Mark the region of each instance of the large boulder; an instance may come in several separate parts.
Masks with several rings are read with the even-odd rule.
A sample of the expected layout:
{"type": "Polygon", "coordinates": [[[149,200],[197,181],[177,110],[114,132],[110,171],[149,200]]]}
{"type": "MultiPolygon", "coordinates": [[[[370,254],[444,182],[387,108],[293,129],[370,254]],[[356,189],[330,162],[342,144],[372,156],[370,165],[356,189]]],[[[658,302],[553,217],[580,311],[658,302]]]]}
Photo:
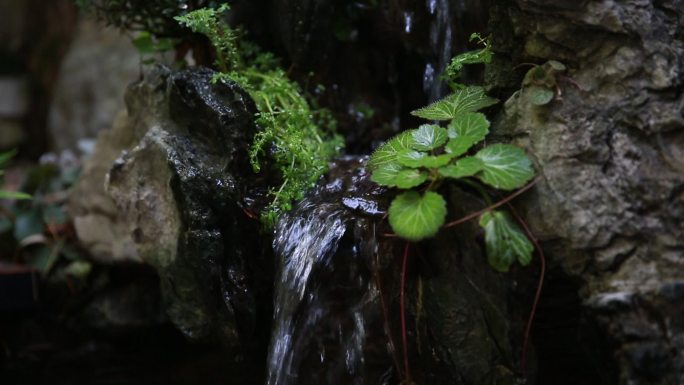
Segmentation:
{"type": "Polygon", "coordinates": [[[159,274],[163,297],[170,320],[189,337],[196,340],[221,341],[227,345],[236,345],[241,340],[251,347],[259,344],[258,326],[269,321],[271,281],[271,264],[269,242],[263,242],[259,224],[242,210],[249,198],[243,191],[249,190],[246,177],[252,174],[245,155],[256,129],[253,120],[255,107],[248,95],[234,83],[212,83],[213,70],[191,69],[174,73],[163,67],[157,67],[145,76],[144,80],[130,86],[126,96],[129,123],[137,140],[113,165],[108,175],[107,190],[117,204],[141,259],[155,268],[159,274]]]}
{"type": "MultiPolygon", "coordinates": [[[[495,54],[490,78],[494,88],[519,87],[522,72],[512,67],[522,62],[560,61],[568,67],[568,72],[555,74],[556,96],[549,104],[541,106],[532,103],[529,84],[507,101],[498,134],[513,136],[536,157],[541,179],[535,193],[525,201],[526,217],[534,230],[543,240],[553,266],[558,266],[558,273],[577,282],[584,320],[598,327],[609,356],[613,356],[618,370],[606,376],[604,383],[639,384],[681,384],[684,380],[684,325],[681,321],[684,313],[684,250],[681,243],[684,238],[684,164],[681,156],[684,151],[684,98],[681,91],[684,80],[684,36],[682,32],[684,2],[677,0],[655,2],[633,1],[546,1],[521,0],[496,3],[491,23],[495,54]]],[[[578,341],[590,346],[597,341],[578,341]]]]}

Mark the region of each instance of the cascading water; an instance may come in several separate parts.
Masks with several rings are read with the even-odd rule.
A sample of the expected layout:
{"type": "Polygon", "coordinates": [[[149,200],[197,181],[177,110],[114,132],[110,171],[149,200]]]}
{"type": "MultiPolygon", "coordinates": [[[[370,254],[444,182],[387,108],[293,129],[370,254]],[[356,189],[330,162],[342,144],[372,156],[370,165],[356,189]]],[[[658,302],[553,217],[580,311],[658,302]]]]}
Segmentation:
{"type": "Polygon", "coordinates": [[[441,76],[455,53],[466,49],[466,46],[459,43],[461,39],[455,38],[455,34],[463,34],[462,31],[454,31],[454,29],[463,26],[469,7],[465,0],[427,0],[427,10],[432,19],[430,26],[429,36],[430,46],[435,59],[426,63],[423,75],[423,89],[426,93],[430,101],[436,100],[443,96],[446,90],[446,86],[441,76]],[[456,45],[458,49],[454,51],[456,45]],[[457,43],[454,43],[454,38],[457,43]]]}
{"type": "MultiPolygon", "coordinates": [[[[392,371],[392,362],[388,353],[382,313],[369,262],[374,252],[373,220],[351,214],[351,209],[357,209],[365,204],[366,213],[377,214],[369,200],[354,201],[348,196],[350,185],[358,190],[359,182],[356,178],[331,177],[331,181],[305,198],[279,222],[274,242],[278,263],[275,288],[274,323],[268,358],[268,385],[319,384],[335,385],[382,384],[381,378],[392,371]]],[[[350,161],[340,168],[350,168],[350,161]]],[[[355,166],[361,164],[354,159],[355,166]]]]}
{"type": "Polygon", "coordinates": [[[444,71],[452,55],[452,43],[453,27],[449,0],[427,0],[427,7],[429,12],[434,18],[430,28],[430,45],[436,56],[436,63],[432,63],[428,62],[425,67],[423,79],[423,86],[424,90],[428,95],[430,101],[438,99],[444,93],[444,85],[439,75],[444,71]]]}

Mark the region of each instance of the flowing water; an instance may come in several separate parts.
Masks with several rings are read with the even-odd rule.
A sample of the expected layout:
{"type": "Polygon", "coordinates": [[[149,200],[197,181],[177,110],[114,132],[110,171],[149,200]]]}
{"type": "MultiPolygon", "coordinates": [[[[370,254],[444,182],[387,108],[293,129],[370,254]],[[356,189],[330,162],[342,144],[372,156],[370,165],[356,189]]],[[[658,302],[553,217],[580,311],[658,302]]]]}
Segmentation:
{"type": "Polygon", "coordinates": [[[387,347],[387,340],[383,332],[383,319],[369,263],[375,251],[372,221],[353,214],[353,209],[361,208],[374,215],[372,200],[350,198],[346,185],[358,185],[358,180],[331,177],[331,181],[304,199],[278,224],[274,245],[278,260],[275,291],[274,324],[268,359],[267,385],[319,384],[382,384],[392,369],[387,347]]]}
{"type": "Polygon", "coordinates": [[[444,71],[450,60],[453,54],[452,47],[453,30],[452,15],[450,0],[427,0],[428,13],[434,17],[430,27],[430,46],[436,57],[436,62],[432,63],[428,62],[425,67],[423,81],[424,90],[428,95],[430,101],[434,101],[442,96],[445,90],[444,82],[440,78],[440,74],[444,71]]]}

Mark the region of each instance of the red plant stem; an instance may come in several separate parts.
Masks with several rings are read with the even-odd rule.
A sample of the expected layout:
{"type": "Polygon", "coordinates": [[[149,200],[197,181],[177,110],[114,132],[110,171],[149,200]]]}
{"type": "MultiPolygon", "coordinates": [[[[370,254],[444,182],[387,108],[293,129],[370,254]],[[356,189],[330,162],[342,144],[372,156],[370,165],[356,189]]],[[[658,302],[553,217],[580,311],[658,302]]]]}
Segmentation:
{"type": "Polygon", "coordinates": [[[383,315],[385,331],[392,351],[392,358],[394,362],[397,372],[401,372],[401,366],[397,357],[396,352],[395,346],[392,335],[389,319],[389,313],[384,297],[380,277],[377,271],[373,274],[376,287],[378,289],[383,315]]]}
{"type": "Polygon", "coordinates": [[[523,228],[525,232],[534,245],[540,257],[540,275],[535,295],[526,326],[520,360],[520,369],[524,376],[526,370],[526,356],[531,330],[537,307],[539,303],[544,281],[546,265],[545,264],[545,256],[542,248],[541,248],[537,239],[532,233],[527,224],[509,202],[508,206],[518,222],[523,228]]]}
{"type": "Polygon", "coordinates": [[[450,222],[444,225],[443,228],[447,228],[455,226],[461,224],[477,217],[486,212],[494,209],[498,207],[507,203],[523,193],[528,190],[538,182],[538,179],[536,179],[531,182],[513,193],[509,195],[497,202],[483,209],[476,212],[470,214],[457,220],[450,222]]]}
{"type": "Polygon", "coordinates": [[[408,345],[405,310],[405,288],[408,256],[409,252],[409,242],[406,241],[403,256],[400,289],[400,311],[402,334],[402,338],[404,361],[405,383],[409,385],[411,384],[411,379],[408,355],[408,345]]]}

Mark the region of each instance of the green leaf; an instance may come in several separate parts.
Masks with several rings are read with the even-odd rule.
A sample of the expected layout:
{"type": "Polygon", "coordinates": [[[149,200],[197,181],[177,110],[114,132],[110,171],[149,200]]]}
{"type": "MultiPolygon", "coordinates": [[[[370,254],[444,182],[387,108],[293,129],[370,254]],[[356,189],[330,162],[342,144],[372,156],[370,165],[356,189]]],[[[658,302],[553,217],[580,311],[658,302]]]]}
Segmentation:
{"type": "Polygon", "coordinates": [[[427,156],[425,153],[413,150],[403,150],[398,154],[397,158],[397,162],[402,165],[408,167],[417,168],[422,166],[422,159],[427,156]]]}
{"type": "Polygon", "coordinates": [[[413,143],[413,130],[409,130],[403,132],[392,138],[384,144],[379,147],[371,156],[368,162],[368,166],[371,170],[376,169],[388,163],[396,163],[399,152],[412,149],[413,143]]]}
{"type": "Polygon", "coordinates": [[[446,147],[447,152],[454,154],[454,156],[458,156],[468,151],[474,144],[479,142],[485,138],[489,131],[489,122],[483,114],[470,112],[460,115],[451,122],[448,127],[448,136],[451,138],[446,147]]]}
{"type": "Polygon", "coordinates": [[[399,164],[395,163],[387,163],[378,168],[373,171],[371,176],[371,180],[376,183],[383,186],[394,187],[396,186],[396,178],[399,172],[403,170],[403,169],[399,164]]]}
{"type": "Polygon", "coordinates": [[[389,222],[394,232],[401,237],[413,241],[418,241],[435,235],[444,222],[446,214],[446,202],[442,196],[434,192],[429,191],[422,195],[415,191],[408,191],[397,196],[393,201],[389,210],[389,222]]]}
{"type": "Polygon", "coordinates": [[[460,138],[458,139],[451,139],[445,147],[445,151],[450,154],[454,157],[457,157],[467,152],[470,147],[472,147],[472,143],[467,140],[463,140],[460,138]]]}
{"type": "Polygon", "coordinates": [[[420,166],[428,168],[438,168],[444,166],[450,162],[454,157],[454,155],[450,153],[433,156],[427,156],[423,157],[420,161],[420,166]]]}
{"type": "Polygon", "coordinates": [[[32,199],[32,196],[28,194],[20,192],[2,191],[0,191],[0,199],[17,200],[28,200],[32,199]]]}
{"type": "Polygon", "coordinates": [[[487,47],[482,49],[461,53],[453,58],[445,71],[449,79],[455,80],[460,76],[464,65],[468,64],[491,63],[492,54],[491,49],[487,47]]]}
{"type": "Polygon", "coordinates": [[[447,133],[450,139],[466,138],[473,141],[476,143],[484,139],[489,132],[489,122],[483,113],[478,113],[470,112],[462,114],[457,117],[449,124],[447,133]]]}
{"type": "Polygon", "coordinates": [[[396,187],[403,189],[409,189],[418,186],[426,181],[428,176],[426,172],[415,169],[401,170],[396,177],[396,187]]]}
{"type": "Polygon", "coordinates": [[[14,238],[19,241],[21,241],[32,235],[38,234],[42,234],[44,230],[44,225],[41,212],[39,209],[33,209],[24,211],[17,213],[14,228],[14,238]]]}
{"type": "Polygon", "coordinates": [[[1,153],[0,154],[0,168],[2,168],[16,155],[17,151],[15,150],[10,150],[12,151],[8,151],[1,153]]]}
{"type": "Polygon", "coordinates": [[[525,235],[515,223],[513,223],[505,213],[500,211],[485,212],[480,218],[479,223],[485,232],[485,243],[488,262],[495,270],[502,272],[507,272],[512,264],[517,260],[521,265],[525,266],[529,264],[532,258],[533,246],[525,235]]]}
{"type": "Polygon", "coordinates": [[[552,90],[541,87],[533,86],[528,88],[529,97],[532,104],[539,106],[547,104],[552,101],[554,97],[554,93],[552,90]]]}
{"type": "Polygon", "coordinates": [[[499,189],[511,190],[522,186],[534,176],[534,172],[531,162],[525,153],[521,148],[507,144],[497,144],[483,148],[475,156],[483,162],[483,167],[481,172],[476,175],[482,182],[499,189]]]}
{"type": "Polygon", "coordinates": [[[423,124],[418,129],[413,132],[413,148],[420,151],[430,151],[444,144],[447,140],[447,131],[445,128],[435,125],[423,124]]]}
{"type": "Polygon", "coordinates": [[[131,42],[141,55],[153,53],[154,51],[154,44],[151,33],[148,31],[140,31],[137,35],[131,42]]]}
{"type": "Polygon", "coordinates": [[[459,115],[466,112],[473,112],[497,103],[497,99],[491,98],[486,95],[482,87],[472,86],[457,90],[452,94],[427,106],[411,112],[412,115],[431,120],[448,120],[456,118],[459,115]]]}
{"type": "Polygon", "coordinates": [[[421,152],[408,150],[410,151],[402,151],[398,156],[397,160],[401,165],[413,168],[425,167],[426,168],[436,168],[441,167],[449,163],[453,159],[454,155],[450,154],[432,155],[428,155],[421,152]]]}
{"type": "Polygon", "coordinates": [[[457,178],[461,178],[471,176],[482,170],[484,164],[479,158],[473,157],[465,157],[460,159],[454,164],[443,167],[439,169],[439,173],[444,176],[457,179],[457,178]]]}

